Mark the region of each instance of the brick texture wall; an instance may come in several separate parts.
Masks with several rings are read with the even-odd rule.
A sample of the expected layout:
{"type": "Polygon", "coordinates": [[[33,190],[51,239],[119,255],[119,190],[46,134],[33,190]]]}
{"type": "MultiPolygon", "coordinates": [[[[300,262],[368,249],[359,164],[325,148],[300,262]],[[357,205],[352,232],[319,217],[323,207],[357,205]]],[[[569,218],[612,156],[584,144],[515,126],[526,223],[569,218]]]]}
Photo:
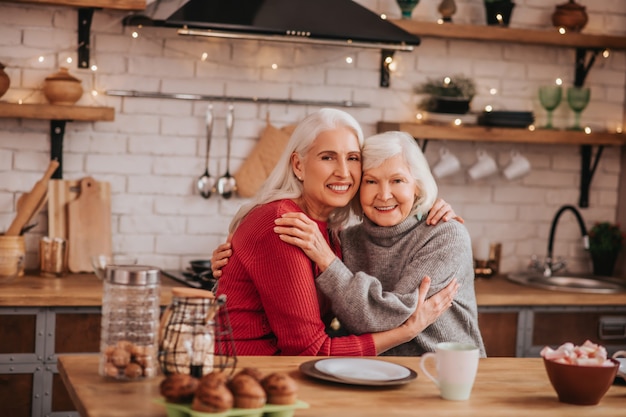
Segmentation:
{"type": "MultiPolygon", "coordinates": [[[[115,253],[136,253],[142,262],[165,268],[182,268],[189,259],[210,257],[211,250],[226,237],[228,222],[243,201],[240,197],[227,200],[214,196],[205,201],[195,191],[195,179],[204,171],[204,113],[207,102],[106,96],[103,91],[112,89],[317,100],[350,100],[369,103],[369,108],[349,110],[362,124],[367,135],[375,132],[375,122],[413,120],[420,97],[412,92],[415,86],[428,78],[459,73],[474,78],[479,88],[471,108],[478,112],[488,103],[497,109],[534,111],[539,125],[546,120],[537,98],[537,87],[560,77],[571,86],[574,70],[574,49],[424,38],[413,53],[396,53],[397,66],[389,89],[378,88],[379,52],[359,49],[328,48],[178,37],[171,29],[143,28],[135,40],[121,22],[126,12],[96,10],[92,27],[92,63],[97,65],[97,71],[76,68],[77,13],[73,8],[0,3],[0,58],[11,78],[11,87],[1,101],[46,102],[40,90],[44,78],[64,65],[81,80],[86,92],[78,104],[115,107],[115,122],[68,122],[64,141],[64,179],[76,179],[89,175],[112,184],[113,240],[115,253]]],[[[432,165],[437,162],[440,148],[445,146],[462,160],[463,171],[439,181],[441,194],[462,215],[473,238],[484,237],[503,244],[502,270],[506,272],[524,268],[532,254],[545,255],[551,219],[561,205],[578,203],[580,168],[579,147],[498,143],[430,141],[425,154],[432,165]],[[509,182],[500,174],[478,181],[471,181],[464,171],[474,163],[476,150],[483,149],[496,158],[501,169],[508,163],[512,149],[521,152],[532,162],[531,174],[509,182]]],[[[14,216],[17,197],[30,189],[46,167],[50,145],[48,121],[0,118],[0,229],[6,229],[14,216]]],[[[626,64],[626,53],[615,51],[606,59],[598,59],[585,82],[592,90],[591,102],[583,114],[583,123],[597,129],[614,129],[623,125],[626,64]]],[[[306,106],[235,103],[236,118],[231,169],[235,172],[253,148],[267,116],[278,126],[294,123],[315,108],[306,106]]],[[[606,148],[592,183],[589,208],[581,210],[587,224],[616,218],[620,167],[618,147],[606,148]]],[[[624,1],[598,0],[584,2],[590,16],[585,32],[626,36],[626,6],[624,1]]],[[[573,271],[590,271],[590,260],[582,249],[574,217],[566,213],[559,226],[554,254],[565,257],[573,271]]],[[[511,27],[548,28],[553,7],[563,1],[517,0],[511,27]]],[[[224,121],[227,103],[215,102],[216,121],[210,164],[211,175],[218,176],[225,172],[226,139],[224,121]]],[[[458,0],[455,22],[482,25],[485,21],[482,0],[458,0]]],[[[37,240],[48,232],[46,211],[37,218],[38,226],[27,235],[27,268],[37,268],[37,240]]],[[[361,0],[362,5],[395,19],[400,15],[394,0],[361,0]]],[[[438,1],[421,1],[412,17],[417,20],[436,20],[438,1]]],[[[555,113],[555,124],[562,128],[572,122],[572,114],[563,103],[555,113]]]]}

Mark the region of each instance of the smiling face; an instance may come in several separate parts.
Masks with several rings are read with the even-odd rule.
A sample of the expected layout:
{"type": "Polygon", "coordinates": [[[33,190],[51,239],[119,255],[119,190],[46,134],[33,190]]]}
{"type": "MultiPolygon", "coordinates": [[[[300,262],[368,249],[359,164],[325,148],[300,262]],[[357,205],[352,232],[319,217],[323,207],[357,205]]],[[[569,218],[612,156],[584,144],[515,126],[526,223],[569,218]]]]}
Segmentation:
{"type": "Polygon", "coordinates": [[[393,226],[399,224],[407,218],[410,214],[419,191],[417,184],[401,155],[395,155],[376,167],[364,171],[360,191],[360,202],[365,216],[379,226],[393,226]]]}
{"type": "Polygon", "coordinates": [[[347,206],[356,194],[361,178],[361,153],[358,139],[351,129],[343,127],[325,131],[319,134],[304,157],[302,157],[295,152],[292,156],[292,167],[295,175],[302,181],[303,187],[302,196],[297,202],[308,215],[317,220],[326,221],[334,209],[347,206]]]}

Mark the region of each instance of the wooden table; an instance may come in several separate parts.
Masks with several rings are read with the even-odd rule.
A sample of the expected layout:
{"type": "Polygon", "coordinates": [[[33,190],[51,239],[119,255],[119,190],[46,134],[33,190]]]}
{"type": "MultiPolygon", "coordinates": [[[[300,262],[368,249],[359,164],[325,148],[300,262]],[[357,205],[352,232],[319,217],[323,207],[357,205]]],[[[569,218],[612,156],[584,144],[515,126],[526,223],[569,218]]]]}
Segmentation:
{"type": "MultiPolygon", "coordinates": [[[[556,395],[549,382],[541,358],[493,358],[481,359],[477,377],[471,397],[468,401],[447,401],[440,398],[434,384],[419,371],[419,357],[383,357],[377,358],[407,366],[419,372],[419,377],[407,384],[394,387],[360,387],[321,381],[307,377],[298,371],[299,363],[317,358],[307,357],[239,357],[238,368],[249,366],[256,367],[266,373],[273,371],[285,371],[292,375],[299,384],[299,399],[308,403],[310,408],[296,410],[295,417],[331,416],[350,417],[436,416],[493,417],[519,416],[610,417],[626,415],[626,385],[613,385],[599,404],[595,406],[576,406],[558,402],[556,395]]],[[[108,381],[98,375],[98,356],[92,355],[60,356],[58,365],[59,371],[78,410],[83,417],[166,417],[165,407],[151,401],[159,396],[158,385],[163,377],[137,382],[108,381]]]]}

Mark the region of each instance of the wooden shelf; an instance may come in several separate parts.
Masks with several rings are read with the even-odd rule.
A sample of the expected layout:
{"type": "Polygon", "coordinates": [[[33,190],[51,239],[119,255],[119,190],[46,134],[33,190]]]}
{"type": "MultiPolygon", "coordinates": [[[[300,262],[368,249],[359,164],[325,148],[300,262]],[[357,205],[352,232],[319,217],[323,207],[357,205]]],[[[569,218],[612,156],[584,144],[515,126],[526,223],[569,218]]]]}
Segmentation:
{"type": "Polygon", "coordinates": [[[477,126],[456,126],[420,123],[394,122],[378,122],[377,128],[379,132],[398,130],[407,132],[417,139],[431,139],[461,141],[499,142],[541,144],[591,145],[611,145],[620,146],[626,144],[626,134],[602,132],[587,134],[583,132],[563,130],[549,130],[537,129],[533,131],[526,129],[477,126]]]}
{"type": "Polygon", "coordinates": [[[589,49],[603,49],[626,50],[626,36],[599,35],[571,32],[560,34],[556,28],[541,30],[525,29],[484,25],[485,26],[450,23],[440,24],[434,22],[419,21],[407,19],[391,20],[394,24],[415,35],[429,37],[464,40],[471,40],[540,45],[589,49]]]}
{"type": "Polygon", "coordinates": [[[19,118],[32,119],[55,120],[80,121],[114,121],[114,108],[108,107],[71,106],[44,104],[28,104],[0,103],[0,118],[19,118]]]}
{"type": "Polygon", "coordinates": [[[106,9],[127,10],[131,11],[138,10],[144,10],[146,7],[146,0],[3,0],[5,1],[17,3],[25,3],[45,5],[64,6],[83,8],[99,8],[106,9]]]}
{"type": "Polygon", "coordinates": [[[0,102],[0,118],[14,118],[50,120],[50,158],[55,159],[59,162],[59,166],[51,178],[57,179],[61,179],[63,171],[63,141],[66,123],[74,121],[114,121],[114,108],[108,107],[75,106],[71,105],[67,106],[62,105],[40,104],[26,104],[4,103],[0,102]]]}

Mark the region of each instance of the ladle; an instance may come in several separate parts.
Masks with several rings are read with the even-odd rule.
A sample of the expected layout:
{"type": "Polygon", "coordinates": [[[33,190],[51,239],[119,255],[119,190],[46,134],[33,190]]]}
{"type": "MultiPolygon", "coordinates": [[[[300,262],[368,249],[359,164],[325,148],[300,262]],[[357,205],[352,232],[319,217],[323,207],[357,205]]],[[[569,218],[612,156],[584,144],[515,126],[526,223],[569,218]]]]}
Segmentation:
{"type": "Polygon", "coordinates": [[[209,171],[209,157],[213,126],[213,112],[212,105],[209,105],[206,113],[206,142],[205,171],[203,175],[198,178],[197,185],[198,190],[203,198],[208,199],[215,190],[216,183],[216,179],[210,176],[209,171]]]}
{"type": "Polygon", "coordinates": [[[230,163],[232,138],[234,123],[234,106],[230,104],[226,120],[227,146],[226,171],[224,176],[220,177],[217,184],[217,189],[224,199],[229,199],[232,195],[235,190],[236,192],[236,180],[230,174],[230,163]]]}

